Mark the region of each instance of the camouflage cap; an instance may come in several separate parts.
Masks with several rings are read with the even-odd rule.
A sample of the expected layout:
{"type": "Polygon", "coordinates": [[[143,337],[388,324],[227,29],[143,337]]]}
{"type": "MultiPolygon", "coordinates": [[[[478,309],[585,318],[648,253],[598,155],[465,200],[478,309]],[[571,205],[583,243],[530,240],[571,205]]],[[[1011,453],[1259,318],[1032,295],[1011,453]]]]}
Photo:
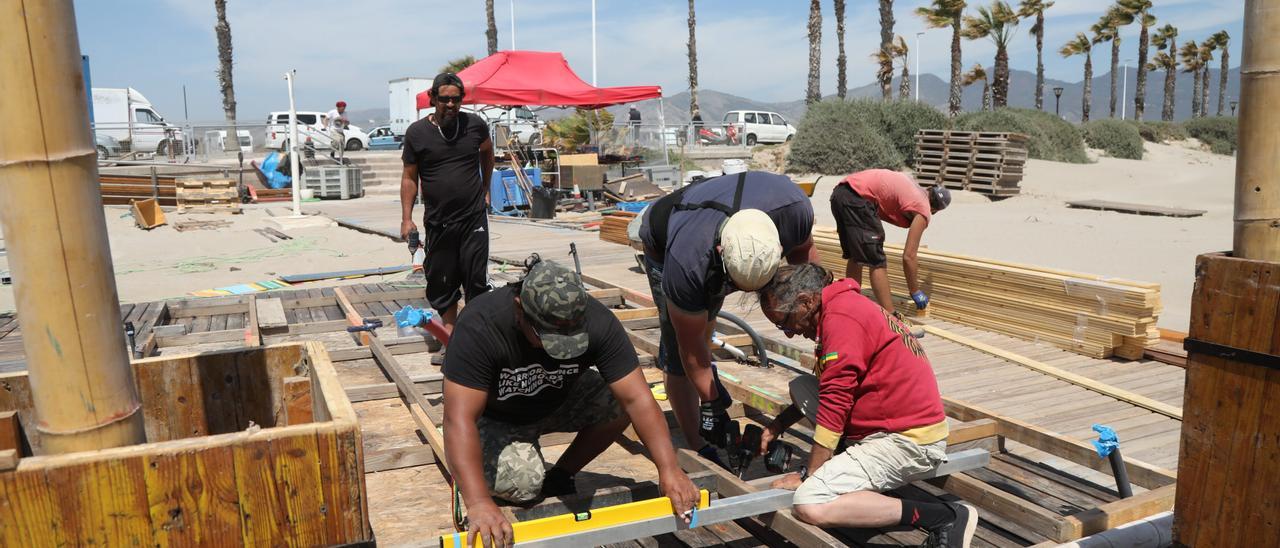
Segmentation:
{"type": "Polygon", "coordinates": [[[573,271],[551,261],[542,261],[533,266],[524,279],[520,294],[521,305],[548,354],[556,359],[570,359],[581,355],[588,349],[588,336],[586,326],[586,311],[588,294],[581,281],[580,276],[573,271]]]}

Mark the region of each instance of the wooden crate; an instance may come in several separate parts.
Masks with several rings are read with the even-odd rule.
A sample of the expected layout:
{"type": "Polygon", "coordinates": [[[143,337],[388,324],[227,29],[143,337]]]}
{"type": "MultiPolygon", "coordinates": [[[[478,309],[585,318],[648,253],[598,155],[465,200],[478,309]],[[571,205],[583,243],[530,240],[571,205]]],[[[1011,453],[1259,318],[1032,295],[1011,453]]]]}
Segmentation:
{"type": "Polygon", "coordinates": [[[235,179],[180,178],[176,180],[176,201],[179,213],[192,212],[221,212],[240,213],[239,189],[235,179]]]}
{"type": "Polygon", "coordinates": [[[0,432],[19,430],[20,434],[0,437],[0,453],[16,457],[16,464],[0,472],[0,546],[104,545],[329,545],[371,541],[363,478],[363,448],[357,419],[322,344],[310,342],[137,360],[133,363],[148,443],[138,445],[60,455],[44,455],[26,372],[0,375],[0,410],[17,412],[6,420],[0,412],[0,432]]]}

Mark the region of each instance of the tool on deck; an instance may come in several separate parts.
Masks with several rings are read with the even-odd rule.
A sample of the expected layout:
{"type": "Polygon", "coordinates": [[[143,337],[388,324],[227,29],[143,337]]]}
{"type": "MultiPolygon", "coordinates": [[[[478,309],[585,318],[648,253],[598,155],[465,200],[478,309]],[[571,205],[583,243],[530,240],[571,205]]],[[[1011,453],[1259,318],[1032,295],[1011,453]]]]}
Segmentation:
{"type": "Polygon", "coordinates": [[[383,323],[380,319],[374,318],[362,318],[362,325],[358,326],[351,326],[346,328],[346,331],[350,333],[355,333],[365,331],[372,332],[377,328],[383,327],[383,323]]]}
{"type": "MultiPolygon", "coordinates": [[[[532,520],[512,523],[514,544],[519,544],[595,530],[621,526],[634,522],[665,518],[675,519],[672,503],[668,496],[658,498],[532,520]]],[[[440,535],[440,548],[467,547],[479,544],[479,540],[471,540],[466,532],[440,535]]],[[[711,504],[708,490],[700,490],[700,498],[692,514],[692,519],[687,528],[693,528],[699,525],[697,515],[699,510],[706,509],[711,504]]]]}
{"type": "MultiPolygon", "coordinates": [[[[743,430],[737,443],[727,448],[729,463],[733,472],[740,478],[744,476],[752,461],[759,451],[763,430],[758,424],[748,424],[743,430]]],[[[732,421],[734,425],[731,429],[736,432],[738,428],[737,421],[732,421]]]]}
{"type": "Polygon", "coordinates": [[[784,472],[789,465],[793,455],[793,448],[788,444],[779,439],[776,439],[769,444],[766,452],[765,461],[766,470],[772,474],[780,474],[784,472]]]}
{"type": "Polygon", "coordinates": [[[142,358],[141,353],[136,350],[136,332],[134,324],[130,321],[126,321],[124,324],[124,330],[129,351],[130,351],[130,356],[134,358],[142,358]]]}
{"type": "Polygon", "coordinates": [[[576,248],[576,242],[570,242],[570,250],[569,254],[573,257],[575,266],[575,270],[580,277],[582,275],[582,271],[579,257],[578,252],[576,248]]]}

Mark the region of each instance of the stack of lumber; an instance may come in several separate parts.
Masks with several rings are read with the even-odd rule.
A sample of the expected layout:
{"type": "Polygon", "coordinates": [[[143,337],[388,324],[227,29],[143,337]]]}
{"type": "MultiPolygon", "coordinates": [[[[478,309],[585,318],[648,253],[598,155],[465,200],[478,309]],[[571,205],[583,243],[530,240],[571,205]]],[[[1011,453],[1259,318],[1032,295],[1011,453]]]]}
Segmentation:
{"type": "Polygon", "coordinates": [[[129,205],[132,201],[146,199],[157,198],[160,205],[169,206],[175,205],[176,186],[174,177],[157,177],[155,182],[148,176],[100,175],[100,186],[104,205],[129,205]]]}
{"type": "Polygon", "coordinates": [[[628,224],[636,217],[637,213],[617,211],[604,215],[600,227],[600,239],[609,242],[624,245],[630,245],[627,233],[628,224]]]}
{"type": "Polygon", "coordinates": [[[1001,197],[1016,195],[1021,191],[1018,184],[1022,179],[1029,137],[1024,134],[996,132],[975,132],[925,129],[916,134],[916,178],[922,185],[940,185],[950,188],[973,191],[1001,197]]]}
{"type": "MultiPolygon", "coordinates": [[[[918,255],[919,279],[922,288],[930,297],[929,316],[1023,339],[1048,343],[1095,359],[1116,356],[1128,359],[1140,359],[1147,348],[1159,344],[1159,332],[1155,324],[1161,308],[1159,284],[1115,279],[921,249],[918,255]]],[[[845,271],[838,236],[832,227],[814,227],[814,237],[823,266],[837,273],[845,271]]],[[[907,296],[908,292],[901,266],[902,247],[885,245],[892,291],[896,296],[907,296]]],[[[905,298],[902,305],[912,307],[909,315],[915,314],[910,300],[905,298]]]]}

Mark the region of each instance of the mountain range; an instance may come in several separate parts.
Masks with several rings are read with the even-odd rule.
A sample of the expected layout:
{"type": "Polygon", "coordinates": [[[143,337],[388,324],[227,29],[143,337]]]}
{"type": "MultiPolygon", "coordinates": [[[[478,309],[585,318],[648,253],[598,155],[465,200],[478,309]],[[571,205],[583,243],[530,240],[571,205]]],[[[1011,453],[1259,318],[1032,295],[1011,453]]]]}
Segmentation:
{"type": "MultiPolygon", "coordinates": [[[[704,120],[708,122],[719,120],[730,110],[759,110],[779,113],[795,126],[806,112],[803,99],[780,102],[761,101],[709,89],[699,90],[699,101],[704,120]]],[[[1080,121],[1082,108],[1083,82],[1072,82],[1046,78],[1043,110],[1053,111],[1055,103],[1053,88],[1063,87],[1059,112],[1068,121],[1080,121]]],[[[1034,108],[1035,73],[1029,71],[1010,70],[1009,103],[1011,107],[1034,108]]],[[[948,80],[932,74],[922,74],[919,79],[921,101],[945,111],[949,93],[948,80]]],[[[1148,72],[1145,120],[1159,120],[1162,108],[1165,72],[1148,72]]],[[[1091,120],[1109,117],[1110,75],[1108,71],[1093,78],[1091,120]]],[[[1176,78],[1175,99],[1175,120],[1184,120],[1190,117],[1193,76],[1179,71],[1176,78]]],[[[690,94],[684,91],[664,98],[662,105],[667,123],[688,123],[690,94]]],[[[385,122],[389,117],[389,107],[351,111],[350,116],[352,122],[367,128],[385,122]]],[[[980,83],[963,89],[962,106],[965,111],[980,111],[982,90],[980,83]]],[[[1223,114],[1230,114],[1230,101],[1239,96],[1239,67],[1228,70],[1227,102],[1223,114]]],[[[657,123],[660,102],[651,100],[636,103],[645,124],[657,123]]],[[[1219,70],[1215,68],[1209,70],[1210,91],[1209,113],[1217,113],[1219,70]]],[[[870,84],[848,90],[847,98],[880,98],[878,84],[870,84]]],[[[1132,118],[1132,96],[1135,91],[1137,69],[1131,66],[1127,72],[1129,86],[1125,110],[1128,118],[1132,118]]],[[[539,112],[542,119],[557,119],[570,114],[572,110],[546,109],[539,112]]],[[[607,108],[619,122],[625,119],[629,105],[617,105],[607,108]]],[[[1117,80],[1117,93],[1124,93],[1123,80],[1117,80]]],[[[895,78],[892,89],[897,96],[899,78],[895,78]]],[[[1117,118],[1121,113],[1121,101],[1117,98],[1117,118]]],[[[1094,61],[1105,68],[1104,60],[1094,61]]],[[[835,99],[834,94],[823,99],[835,99]]]]}

